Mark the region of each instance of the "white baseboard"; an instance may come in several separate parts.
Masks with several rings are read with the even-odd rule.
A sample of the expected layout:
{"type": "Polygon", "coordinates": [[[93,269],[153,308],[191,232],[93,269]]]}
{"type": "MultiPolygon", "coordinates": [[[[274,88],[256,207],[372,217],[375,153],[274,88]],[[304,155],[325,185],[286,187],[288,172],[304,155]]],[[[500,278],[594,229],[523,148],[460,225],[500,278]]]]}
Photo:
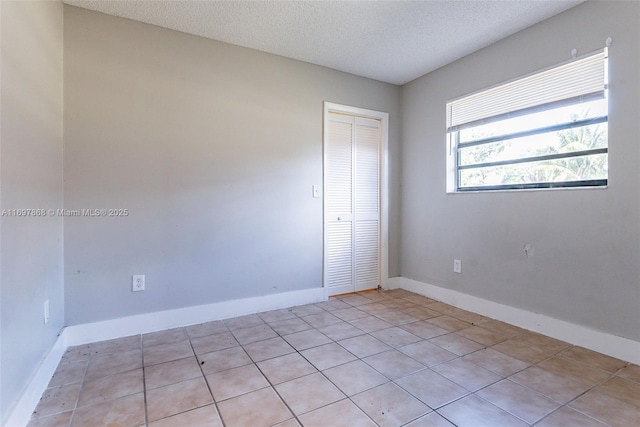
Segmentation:
{"type": "Polygon", "coordinates": [[[287,292],[196,306],[137,315],[97,322],[66,327],[68,346],[72,346],[158,331],[167,329],[234,317],[298,305],[320,302],[326,300],[324,287],[304,290],[287,292]]]}
{"type": "Polygon", "coordinates": [[[231,318],[248,314],[319,302],[326,300],[324,287],[235,300],[150,313],[91,323],[66,327],[62,332],[51,350],[43,361],[3,427],[23,427],[27,425],[35,408],[51,379],[67,347],[168,329],[211,321],[231,318]]]}
{"type": "Polygon", "coordinates": [[[640,364],[640,342],[617,336],[540,314],[494,302],[459,292],[402,277],[389,278],[389,288],[394,289],[400,288],[470,311],[554,338],[636,364],[640,364]]]}
{"type": "Polygon", "coordinates": [[[59,363],[67,348],[67,342],[66,331],[63,330],[51,349],[42,361],[21,397],[12,411],[3,427],[23,427],[27,425],[38,403],[57,368],[59,363]]]}

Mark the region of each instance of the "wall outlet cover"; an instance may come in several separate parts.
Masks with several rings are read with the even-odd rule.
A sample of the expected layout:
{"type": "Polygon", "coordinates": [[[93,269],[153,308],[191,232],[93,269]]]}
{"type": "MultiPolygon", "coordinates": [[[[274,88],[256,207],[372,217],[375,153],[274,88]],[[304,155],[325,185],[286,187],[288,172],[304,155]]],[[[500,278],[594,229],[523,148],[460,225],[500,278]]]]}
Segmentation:
{"type": "Polygon", "coordinates": [[[133,275],[132,278],[132,290],[133,292],[144,291],[145,289],[145,275],[133,275]]]}

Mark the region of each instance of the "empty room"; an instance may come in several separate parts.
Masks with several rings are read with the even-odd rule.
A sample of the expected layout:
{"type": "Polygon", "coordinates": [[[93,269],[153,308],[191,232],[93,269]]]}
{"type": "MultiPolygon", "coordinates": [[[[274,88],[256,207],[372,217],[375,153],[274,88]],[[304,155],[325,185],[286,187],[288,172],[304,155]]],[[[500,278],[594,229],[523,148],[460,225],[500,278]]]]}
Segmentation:
{"type": "Polygon", "coordinates": [[[0,0],[0,427],[351,426],[640,426],[640,1],[551,0],[399,1],[0,0]]]}

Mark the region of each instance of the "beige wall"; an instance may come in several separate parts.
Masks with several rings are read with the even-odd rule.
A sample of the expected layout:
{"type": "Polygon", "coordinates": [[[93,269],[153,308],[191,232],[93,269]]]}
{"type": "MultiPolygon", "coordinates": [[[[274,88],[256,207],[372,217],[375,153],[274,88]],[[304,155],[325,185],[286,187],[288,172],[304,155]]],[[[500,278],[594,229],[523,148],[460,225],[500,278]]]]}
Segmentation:
{"type": "Polygon", "coordinates": [[[640,116],[640,2],[587,2],[403,86],[403,126],[401,275],[410,278],[542,314],[634,340],[640,340],[640,116]],[[609,133],[609,188],[603,189],[558,190],[467,194],[446,194],[445,101],[570,59],[573,47],[581,54],[603,48],[607,37],[613,38],[610,50],[609,133]],[[462,274],[453,274],[453,259],[462,259],[462,274]],[[525,243],[532,243],[535,256],[527,258],[523,250],[525,243]]]}
{"type": "Polygon", "coordinates": [[[65,223],[65,288],[67,325],[71,325],[135,314],[302,289],[317,288],[322,285],[322,201],[311,197],[312,185],[322,184],[322,122],[323,100],[390,113],[390,275],[398,275],[399,233],[400,88],[321,67],[65,5],[64,75],[65,113],[65,208],[70,209],[95,208],[127,208],[131,214],[125,218],[66,218],[65,223]],[[130,291],[131,274],[146,274],[146,291],[137,294],[130,291]]]}
{"type": "MultiPolygon", "coordinates": [[[[56,2],[24,2],[2,1],[0,5],[0,186],[0,209],[54,209],[62,207],[62,44],[63,6],[56,2]]],[[[0,228],[1,261],[0,270],[1,347],[0,366],[0,424],[4,423],[38,366],[53,344],[64,323],[62,240],[63,236],[63,220],[55,217],[18,217],[2,216],[0,228]],[[46,299],[50,300],[50,322],[45,325],[43,321],[43,306],[46,299]]]]}

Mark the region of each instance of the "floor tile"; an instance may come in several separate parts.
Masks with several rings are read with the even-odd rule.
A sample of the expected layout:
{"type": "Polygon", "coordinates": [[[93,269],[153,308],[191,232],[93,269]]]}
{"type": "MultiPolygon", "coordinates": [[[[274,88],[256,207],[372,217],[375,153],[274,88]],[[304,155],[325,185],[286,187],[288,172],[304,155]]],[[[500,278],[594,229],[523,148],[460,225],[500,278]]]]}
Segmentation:
{"type": "Polygon", "coordinates": [[[317,306],[314,304],[308,304],[306,305],[296,306],[291,308],[292,312],[297,315],[297,316],[302,317],[314,314],[316,314],[326,311],[321,308],[317,306]]]}
{"type": "Polygon", "coordinates": [[[499,343],[506,340],[508,338],[506,336],[490,331],[479,326],[472,326],[472,327],[456,331],[456,334],[476,342],[485,346],[491,346],[499,343]]]}
{"type": "Polygon", "coordinates": [[[614,376],[598,386],[595,390],[627,403],[640,407],[640,383],[614,376]]]}
{"type": "Polygon", "coordinates": [[[222,320],[209,322],[188,326],[185,329],[190,338],[195,338],[229,332],[228,328],[226,326],[222,320]]]}
{"type": "Polygon", "coordinates": [[[263,373],[272,384],[278,384],[313,373],[318,371],[311,364],[298,353],[294,353],[260,362],[257,365],[263,373]]]}
{"type": "Polygon", "coordinates": [[[586,391],[589,388],[582,384],[558,375],[536,366],[533,366],[513,375],[509,379],[532,389],[560,403],[567,403],[586,391]]]}
{"type": "Polygon", "coordinates": [[[456,309],[449,314],[449,315],[474,325],[481,325],[491,320],[490,318],[468,311],[457,308],[456,309]]]}
{"type": "Polygon", "coordinates": [[[409,323],[415,322],[421,320],[415,317],[397,310],[388,311],[376,314],[375,316],[395,326],[403,325],[409,323]]]}
{"type": "Polygon", "coordinates": [[[548,414],[560,407],[560,404],[530,389],[515,383],[508,380],[504,380],[478,391],[477,395],[504,410],[514,415],[530,424],[534,424],[548,414]]]}
{"type": "Polygon", "coordinates": [[[612,373],[626,366],[626,362],[582,347],[574,346],[562,352],[562,357],[568,358],[574,360],[590,365],[612,373]]]}
{"type": "Polygon", "coordinates": [[[346,303],[352,306],[359,307],[357,306],[364,305],[370,303],[370,300],[363,296],[355,294],[351,294],[353,295],[349,295],[341,297],[340,298],[341,301],[346,303]]]}
{"type": "Polygon", "coordinates": [[[525,342],[532,346],[534,346],[550,355],[553,355],[565,350],[570,347],[570,344],[538,333],[531,332],[527,332],[516,338],[525,342]]]}
{"type": "Polygon", "coordinates": [[[502,377],[496,374],[470,362],[460,358],[431,367],[432,369],[450,380],[470,391],[474,391],[493,383],[499,381],[502,377]]]}
{"type": "Polygon", "coordinates": [[[93,356],[99,355],[114,354],[128,351],[141,349],[141,335],[134,335],[125,337],[108,340],[92,344],[92,352],[93,356]]]}
{"type": "Polygon", "coordinates": [[[72,347],[66,351],[28,427],[56,427],[112,425],[135,427],[208,426],[299,427],[303,425],[360,426],[389,425],[413,426],[500,425],[581,426],[619,426],[640,425],[640,367],[620,360],[448,305],[402,289],[390,291],[373,291],[335,297],[323,303],[305,305],[72,347]],[[296,417],[273,387],[282,390],[300,418],[296,417]]]}
{"type": "Polygon", "coordinates": [[[331,313],[331,314],[339,318],[344,321],[350,321],[365,317],[367,317],[369,314],[365,312],[354,307],[336,310],[331,313]]]}
{"type": "Polygon", "coordinates": [[[343,340],[338,342],[339,344],[357,357],[362,358],[379,353],[390,350],[391,347],[369,335],[363,335],[343,340]]]}
{"type": "Polygon", "coordinates": [[[484,346],[475,342],[460,336],[454,333],[450,333],[450,334],[438,336],[428,341],[460,356],[482,349],[484,346]]]}
{"type": "Polygon", "coordinates": [[[274,427],[302,427],[300,423],[294,418],[291,418],[291,419],[284,421],[273,426],[274,427]]]}
{"type": "Polygon", "coordinates": [[[458,427],[493,427],[497,426],[504,427],[524,427],[528,425],[525,422],[502,410],[488,402],[474,395],[470,395],[448,405],[438,410],[438,412],[458,427]]]}
{"type": "Polygon", "coordinates": [[[629,365],[616,374],[616,375],[628,380],[634,381],[640,383],[640,366],[636,365],[629,365]]]}
{"type": "Polygon", "coordinates": [[[530,364],[489,348],[471,353],[462,358],[482,367],[505,377],[512,375],[530,366],[530,364]]]}
{"type": "Polygon", "coordinates": [[[603,381],[609,377],[609,373],[600,369],[572,360],[560,357],[555,357],[544,361],[539,364],[540,367],[556,374],[583,384],[590,387],[595,385],[603,381]]]}
{"type": "Polygon", "coordinates": [[[215,405],[208,405],[172,416],[150,423],[148,427],[223,427],[222,423],[215,405]]]}
{"type": "Polygon", "coordinates": [[[254,362],[258,362],[291,353],[296,351],[285,340],[280,337],[275,337],[267,340],[255,342],[250,344],[243,345],[244,349],[254,362]]]}
{"type": "Polygon", "coordinates": [[[218,405],[221,417],[226,427],[269,427],[294,417],[271,387],[260,390],[236,397],[222,402],[218,405]]]}
{"type": "Polygon", "coordinates": [[[382,384],[388,382],[389,380],[365,363],[360,360],[356,360],[351,362],[325,370],[324,375],[344,393],[348,396],[352,396],[382,384]]]}
{"type": "Polygon", "coordinates": [[[412,323],[399,326],[405,330],[411,333],[424,339],[428,339],[447,334],[450,332],[446,330],[426,321],[421,321],[412,323]]]}
{"type": "Polygon", "coordinates": [[[27,427],[68,427],[73,411],[69,411],[63,413],[52,415],[45,417],[41,418],[33,419],[28,423],[27,427]]]}
{"type": "Polygon", "coordinates": [[[452,313],[456,311],[456,308],[450,305],[440,302],[434,302],[426,304],[426,307],[432,310],[434,310],[444,314],[452,313]]]}
{"type": "Polygon", "coordinates": [[[378,302],[371,302],[368,304],[362,305],[358,307],[358,309],[365,312],[371,314],[369,315],[380,313],[387,311],[389,311],[389,308],[385,305],[378,302]]]}
{"type": "Polygon", "coordinates": [[[395,383],[430,407],[436,409],[462,397],[470,393],[469,391],[431,370],[427,369],[415,373],[395,381],[395,383]]]}
{"type": "Polygon", "coordinates": [[[265,323],[266,324],[262,324],[240,329],[236,329],[232,332],[238,342],[242,345],[248,344],[254,342],[265,340],[271,338],[278,337],[275,331],[265,323]]]}
{"type": "Polygon", "coordinates": [[[319,313],[303,317],[302,319],[309,324],[315,328],[319,328],[333,324],[342,322],[343,320],[339,318],[328,312],[319,313]]]}
{"type": "Polygon", "coordinates": [[[355,360],[355,356],[336,343],[329,343],[300,352],[300,354],[319,370],[323,370],[355,360]]]}
{"type": "Polygon", "coordinates": [[[256,314],[252,314],[233,318],[224,320],[225,325],[229,328],[232,332],[236,330],[264,324],[265,322],[256,314]]]}
{"type": "Polygon", "coordinates": [[[290,308],[282,308],[284,309],[279,309],[266,312],[258,313],[258,316],[262,318],[262,320],[268,323],[276,322],[278,321],[285,320],[297,317],[290,308]]]}
{"type": "Polygon", "coordinates": [[[74,409],[81,389],[81,382],[72,384],[54,387],[46,389],[41,398],[34,412],[35,416],[40,417],[69,410],[74,409]]]}
{"type": "Polygon", "coordinates": [[[388,345],[395,348],[413,343],[422,340],[422,338],[416,336],[405,330],[398,327],[392,327],[390,328],[384,329],[372,332],[370,335],[378,339],[388,345]]]}
{"type": "Polygon", "coordinates": [[[327,427],[329,419],[331,427],[376,427],[376,424],[352,402],[348,399],[344,399],[300,416],[301,421],[305,427],[327,427]]]}
{"type": "Polygon", "coordinates": [[[68,348],[65,352],[61,359],[61,364],[83,361],[88,361],[93,354],[91,347],[91,344],[85,344],[87,345],[73,346],[68,348]]]}
{"type": "Polygon", "coordinates": [[[149,423],[166,417],[213,403],[211,394],[203,378],[198,378],[155,389],[146,391],[147,410],[149,423]]]}
{"type": "Polygon", "coordinates": [[[201,377],[202,375],[198,362],[195,357],[186,358],[150,366],[146,368],[144,373],[145,381],[145,386],[147,390],[161,387],[186,380],[201,377]]]}
{"type": "Polygon", "coordinates": [[[457,358],[457,355],[427,341],[421,341],[398,348],[398,350],[426,366],[431,366],[457,358]]]}
{"type": "Polygon", "coordinates": [[[432,412],[406,425],[406,427],[456,427],[448,421],[443,417],[436,412],[432,412]]]}
{"type": "Polygon", "coordinates": [[[441,316],[441,313],[422,306],[416,306],[418,307],[406,308],[401,310],[402,312],[418,319],[423,320],[441,316]]]}
{"type": "Polygon", "coordinates": [[[373,316],[368,316],[350,322],[353,326],[367,333],[394,326],[389,323],[377,317],[373,316]]]}
{"type": "Polygon", "coordinates": [[[310,348],[325,344],[332,342],[328,337],[318,331],[314,329],[309,330],[303,331],[283,336],[284,339],[297,350],[300,351],[310,348]]]}
{"type": "Polygon", "coordinates": [[[549,353],[535,347],[524,341],[515,338],[499,343],[491,348],[495,350],[515,358],[531,364],[537,363],[549,357],[549,353]]]}
{"type": "Polygon", "coordinates": [[[322,302],[315,304],[315,306],[329,312],[339,309],[342,309],[351,307],[350,305],[343,302],[338,299],[332,298],[327,301],[322,302]]]}
{"type": "Polygon", "coordinates": [[[242,347],[233,347],[226,349],[200,355],[198,357],[200,367],[205,375],[211,374],[250,364],[253,362],[242,347]]]}
{"type": "Polygon", "coordinates": [[[592,391],[580,397],[570,404],[571,407],[585,414],[602,421],[613,427],[623,427],[636,426],[640,425],[640,408],[637,407],[596,391],[592,391]]]}
{"type": "Polygon", "coordinates": [[[387,377],[393,380],[410,374],[417,371],[425,368],[425,366],[406,355],[396,350],[391,350],[386,352],[373,355],[362,360],[387,377]]]}
{"type": "Polygon", "coordinates": [[[145,334],[142,335],[142,339],[143,347],[149,347],[164,344],[170,344],[180,342],[189,339],[184,328],[176,328],[172,329],[161,331],[145,334]]]}
{"type": "Polygon", "coordinates": [[[489,321],[482,323],[482,327],[489,330],[511,338],[519,336],[527,332],[523,329],[500,321],[494,320],[489,320],[489,321]]]}
{"type": "Polygon", "coordinates": [[[196,354],[197,355],[203,354],[238,346],[239,344],[231,332],[222,332],[217,334],[200,337],[192,339],[191,343],[196,354]]]}
{"type": "Polygon", "coordinates": [[[168,344],[164,344],[146,348],[143,350],[144,364],[146,366],[162,363],[183,358],[190,357],[194,355],[191,345],[189,341],[183,341],[178,343],[168,344]]]}
{"type": "Polygon", "coordinates": [[[320,373],[315,373],[274,386],[278,393],[296,415],[299,415],[308,412],[342,399],[346,396],[334,385],[320,373]]]}
{"type": "Polygon", "coordinates": [[[570,426],[589,427],[605,427],[606,425],[588,416],[566,406],[565,406],[545,418],[536,424],[536,427],[566,427],[570,426]]]}
{"type": "Polygon", "coordinates": [[[436,326],[446,330],[450,332],[454,332],[459,330],[466,329],[472,326],[470,323],[461,320],[449,315],[443,315],[438,317],[437,317],[426,320],[426,322],[430,323],[436,326]]]}
{"type": "Polygon", "coordinates": [[[77,405],[79,407],[87,406],[142,392],[144,391],[143,374],[142,368],[135,370],[87,381],[83,385],[77,405]]]}
{"type": "Polygon", "coordinates": [[[108,355],[98,356],[94,356],[89,363],[86,374],[86,379],[94,379],[140,368],[143,367],[142,350],[134,350],[108,355]]]}
{"type": "Polygon", "coordinates": [[[81,382],[84,380],[85,373],[88,364],[87,361],[82,361],[65,364],[60,364],[56,370],[52,378],[49,383],[48,387],[52,387],[81,382]]]}
{"type": "Polygon", "coordinates": [[[392,297],[389,292],[390,291],[382,291],[374,290],[372,291],[365,291],[360,293],[360,295],[364,297],[373,301],[378,302],[385,301],[391,299],[392,297]]]}
{"type": "Polygon", "coordinates": [[[269,386],[269,384],[266,379],[260,371],[255,365],[251,364],[212,374],[206,376],[209,386],[213,394],[214,400],[218,402],[269,386]]]}
{"type": "Polygon", "coordinates": [[[385,427],[399,426],[407,423],[431,411],[429,407],[393,383],[387,383],[359,394],[352,398],[353,402],[380,426],[385,427]]]}
{"type": "Polygon", "coordinates": [[[74,414],[71,427],[121,426],[124,427],[135,427],[145,424],[144,397],[143,393],[139,393],[114,400],[82,408],[77,409],[74,414]]]}
{"type": "Polygon", "coordinates": [[[310,329],[313,327],[300,318],[294,318],[281,321],[270,323],[270,326],[281,336],[290,334],[310,329]]]}
{"type": "Polygon", "coordinates": [[[334,341],[337,341],[345,339],[364,334],[364,332],[360,329],[347,322],[341,322],[318,328],[318,332],[319,331],[334,341]]]}

